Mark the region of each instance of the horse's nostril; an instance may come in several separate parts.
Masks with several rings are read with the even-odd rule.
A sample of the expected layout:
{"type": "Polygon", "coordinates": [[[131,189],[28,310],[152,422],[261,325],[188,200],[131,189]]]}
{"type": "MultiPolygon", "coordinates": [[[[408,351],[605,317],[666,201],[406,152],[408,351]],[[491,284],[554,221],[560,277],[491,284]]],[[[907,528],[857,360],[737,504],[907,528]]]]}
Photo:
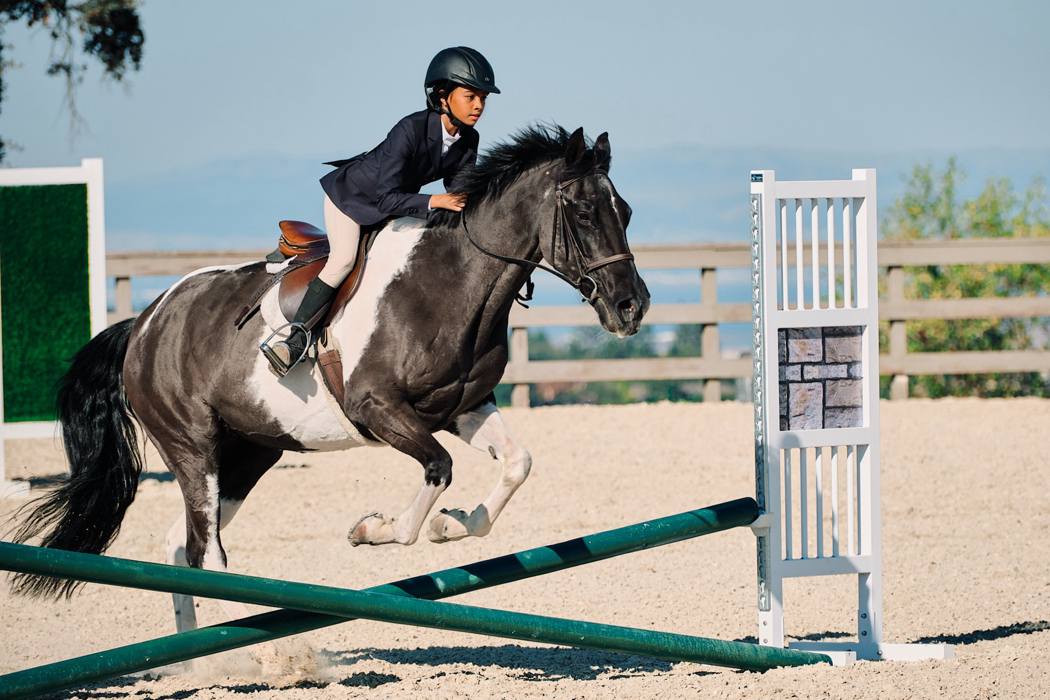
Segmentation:
{"type": "Polygon", "coordinates": [[[621,301],[617,304],[617,310],[622,320],[627,321],[632,320],[637,311],[637,304],[635,298],[628,298],[621,301]]]}

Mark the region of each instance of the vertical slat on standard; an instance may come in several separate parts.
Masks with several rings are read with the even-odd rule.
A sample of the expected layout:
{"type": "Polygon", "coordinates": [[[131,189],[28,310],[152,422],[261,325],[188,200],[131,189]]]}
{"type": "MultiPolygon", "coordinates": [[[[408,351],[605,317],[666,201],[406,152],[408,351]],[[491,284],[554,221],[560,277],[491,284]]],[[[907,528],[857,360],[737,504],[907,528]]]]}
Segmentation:
{"type": "Polygon", "coordinates": [[[796,248],[795,253],[796,299],[795,309],[806,309],[805,299],[804,276],[804,240],[802,202],[799,198],[793,199],[795,216],[795,228],[794,235],[796,248]]]}
{"type": "Polygon", "coordinates": [[[852,199],[843,197],[842,201],[843,239],[843,268],[844,282],[843,295],[845,308],[853,308],[852,281],[852,256],[851,252],[852,210],[852,199]]]}
{"type": "Polygon", "coordinates": [[[834,210],[834,198],[829,196],[826,200],[826,212],[828,248],[828,308],[836,308],[837,304],[836,297],[836,288],[837,284],[835,258],[835,233],[834,210]]]}
{"type": "Polygon", "coordinates": [[[792,502],[793,498],[792,477],[792,449],[785,449],[780,451],[783,467],[784,481],[783,498],[785,555],[784,559],[789,560],[794,558],[794,552],[792,530],[792,502]]]}
{"type": "Polygon", "coordinates": [[[824,447],[816,447],[814,454],[815,488],[815,495],[816,499],[815,508],[816,540],[816,556],[821,559],[824,555],[824,512],[823,503],[824,499],[823,484],[824,447]]]}
{"type": "Polygon", "coordinates": [[[788,229],[787,200],[780,200],[780,212],[779,231],[781,254],[781,284],[782,296],[780,309],[788,311],[791,307],[789,303],[789,289],[788,246],[789,242],[788,229]]]}
{"type": "Polygon", "coordinates": [[[865,537],[867,537],[867,530],[864,524],[864,520],[868,515],[868,509],[863,505],[868,496],[867,489],[864,488],[866,481],[861,471],[866,460],[867,446],[857,445],[854,452],[854,480],[857,485],[857,514],[856,518],[857,538],[856,552],[860,555],[870,554],[870,547],[865,546],[865,537]]]}
{"type": "Polygon", "coordinates": [[[856,554],[855,524],[856,504],[854,481],[854,470],[852,464],[854,454],[854,450],[853,446],[846,446],[846,451],[845,468],[847,479],[847,552],[850,556],[856,554]]]}
{"type": "Polygon", "coordinates": [[[822,308],[821,280],[819,259],[820,243],[819,199],[815,197],[810,199],[811,237],[811,276],[813,300],[812,308],[817,309],[822,308]]]}
{"type": "Polygon", "coordinates": [[[801,558],[808,558],[809,521],[808,514],[808,503],[809,499],[808,482],[808,448],[799,448],[799,465],[800,505],[800,520],[799,529],[801,541],[801,558]]]}
{"type": "Polygon", "coordinates": [[[838,486],[839,456],[839,447],[835,446],[831,448],[831,490],[832,496],[831,500],[832,508],[832,556],[837,557],[840,553],[839,535],[840,529],[839,503],[840,499],[840,494],[838,486]]]}

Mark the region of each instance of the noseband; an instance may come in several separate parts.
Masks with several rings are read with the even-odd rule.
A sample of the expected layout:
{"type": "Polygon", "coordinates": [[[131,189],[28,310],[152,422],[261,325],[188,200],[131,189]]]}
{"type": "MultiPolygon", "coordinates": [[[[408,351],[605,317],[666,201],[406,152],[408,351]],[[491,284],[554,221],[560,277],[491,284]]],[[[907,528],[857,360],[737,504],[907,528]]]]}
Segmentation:
{"type": "MultiPolygon", "coordinates": [[[[591,275],[594,271],[616,262],[634,260],[634,255],[629,252],[618,253],[595,260],[587,261],[575,229],[567,222],[564,210],[567,197],[566,188],[586,176],[580,176],[567,180],[556,183],[556,198],[554,220],[551,232],[551,246],[552,264],[556,263],[558,240],[563,239],[562,246],[567,252],[571,249],[580,276],[575,281],[554,268],[532,261],[499,254],[484,248],[472,237],[467,226],[465,208],[461,213],[461,223],[468,239],[478,250],[489,256],[506,262],[530,266],[534,269],[541,269],[561,279],[580,292],[585,301],[593,303],[598,295],[598,283],[591,275]],[[584,288],[587,283],[591,286],[588,292],[584,288]]],[[[531,279],[527,284],[528,293],[522,300],[527,301],[531,299],[532,285],[531,279]]]]}

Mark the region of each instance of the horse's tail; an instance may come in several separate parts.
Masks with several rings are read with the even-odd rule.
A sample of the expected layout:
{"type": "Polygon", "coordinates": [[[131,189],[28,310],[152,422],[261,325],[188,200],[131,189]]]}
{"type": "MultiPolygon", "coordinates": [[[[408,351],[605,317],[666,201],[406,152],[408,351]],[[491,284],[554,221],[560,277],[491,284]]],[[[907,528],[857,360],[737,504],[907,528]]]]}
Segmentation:
{"type": "MultiPolygon", "coordinates": [[[[68,370],[59,382],[57,406],[70,473],[55,489],[26,504],[18,513],[29,512],[15,531],[14,540],[20,543],[39,536],[44,547],[98,554],[104,551],[116,536],[126,511],[134,499],[143,461],[137,447],[137,433],[131,410],[124,393],[123,368],[133,321],[129,319],[113,325],[91,340],[75,354],[68,370]]],[[[45,597],[69,597],[81,583],[40,575],[18,574],[12,578],[16,593],[45,597]]]]}

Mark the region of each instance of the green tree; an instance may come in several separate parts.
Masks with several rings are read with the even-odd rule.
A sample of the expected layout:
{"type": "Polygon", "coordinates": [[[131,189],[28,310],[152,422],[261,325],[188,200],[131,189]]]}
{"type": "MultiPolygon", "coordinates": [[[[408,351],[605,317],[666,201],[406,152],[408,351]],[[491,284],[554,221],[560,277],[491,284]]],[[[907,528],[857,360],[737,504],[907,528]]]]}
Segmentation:
{"type": "Polygon", "coordinates": [[[701,340],[702,326],[698,324],[680,324],[676,328],[674,337],[667,354],[671,357],[699,357],[701,354],[701,340]]]}
{"type": "MultiPolygon", "coordinates": [[[[143,53],[144,37],[137,8],[138,0],[86,0],[79,2],[64,0],[0,0],[0,114],[2,110],[5,88],[5,74],[17,64],[6,56],[11,47],[3,42],[5,27],[23,21],[29,28],[40,27],[46,30],[51,41],[51,53],[46,75],[59,76],[65,81],[65,100],[73,130],[80,123],[81,117],[77,109],[75,92],[87,69],[78,54],[77,43],[79,38],[81,53],[100,62],[106,75],[116,81],[122,81],[127,71],[139,69],[143,53]]],[[[5,160],[7,148],[15,146],[0,136],[0,164],[5,160]]]]}
{"type": "MultiPolygon", "coordinates": [[[[977,238],[1050,237],[1050,205],[1044,183],[1038,180],[1019,196],[1007,178],[990,179],[975,200],[959,200],[958,187],[964,176],[952,158],[939,174],[929,164],[915,167],[904,195],[895,203],[882,227],[886,238],[900,240],[977,238]]],[[[922,299],[954,299],[972,297],[1043,295],[1050,286],[1050,267],[1043,264],[928,266],[907,268],[905,296],[922,299]]],[[[907,324],[908,351],[919,352],[1018,350],[1045,347],[1050,333],[1050,319],[979,318],[975,319],[914,321],[907,324]]],[[[911,377],[911,393],[933,397],[969,395],[987,396],[1050,395],[1050,385],[1037,373],[1018,374],[968,375],[911,377]]]]}

